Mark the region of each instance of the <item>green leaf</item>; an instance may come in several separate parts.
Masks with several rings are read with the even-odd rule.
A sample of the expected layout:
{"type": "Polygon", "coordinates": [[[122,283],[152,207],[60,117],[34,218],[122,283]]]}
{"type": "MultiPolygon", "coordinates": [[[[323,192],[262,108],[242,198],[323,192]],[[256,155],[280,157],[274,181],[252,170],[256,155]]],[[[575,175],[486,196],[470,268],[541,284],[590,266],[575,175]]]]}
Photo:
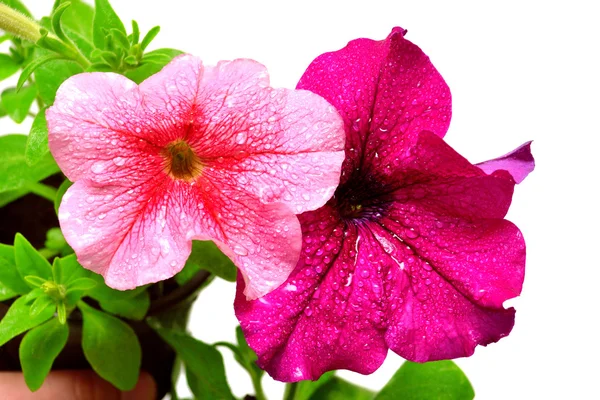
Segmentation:
{"type": "Polygon", "coordinates": [[[176,56],[183,53],[181,51],[173,49],[163,48],[146,53],[142,60],[143,64],[136,68],[125,72],[125,76],[139,84],[146,79],[158,72],[176,56]]]}
{"type": "Polygon", "coordinates": [[[44,290],[40,288],[35,288],[28,293],[24,296],[23,297],[25,300],[25,304],[29,305],[36,299],[40,296],[44,294],[45,294],[44,290]]]}
{"type": "Polygon", "coordinates": [[[18,294],[26,294],[30,292],[31,288],[23,279],[16,268],[14,252],[13,246],[2,244],[0,244],[0,282],[5,287],[18,294]]]}
{"type": "Polygon", "coordinates": [[[13,87],[2,92],[1,97],[2,103],[9,117],[17,123],[21,123],[27,117],[29,110],[37,95],[38,91],[36,85],[31,85],[22,88],[19,92],[13,87]]]}
{"type": "Polygon", "coordinates": [[[355,400],[372,400],[374,395],[371,391],[353,384],[342,379],[334,376],[319,388],[310,398],[312,400],[346,400],[350,399],[355,400]]]}
{"type": "Polygon", "coordinates": [[[137,22],[138,21],[132,20],[132,33],[130,36],[131,43],[134,45],[139,43],[139,34],[140,36],[139,26],[137,22]]]}
{"type": "Polygon", "coordinates": [[[156,37],[160,30],[160,26],[154,26],[144,37],[140,45],[142,50],[145,50],[152,40],[156,37]]]}
{"type": "Polygon", "coordinates": [[[58,210],[63,197],[69,187],[73,185],[73,182],[72,182],[67,179],[66,178],[59,187],[57,191],[57,194],[54,203],[54,207],[56,214],[58,214],[58,210]]]}
{"type": "Polygon", "coordinates": [[[173,348],[184,363],[186,371],[191,377],[188,381],[191,390],[195,397],[201,399],[233,399],[232,393],[226,379],[223,361],[221,354],[214,347],[197,340],[182,332],[174,331],[162,328],[156,325],[152,326],[166,342],[173,348]]]}
{"type": "Polygon", "coordinates": [[[212,241],[198,241],[194,240],[192,244],[192,251],[190,256],[187,261],[189,263],[194,263],[202,269],[206,270],[230,282],[235,282],[237,275],[237,269],[231,260],[224,254],[218,248],[212,241]]]}
{"type": "Polygon", "coordinates": [[[18,0],[0,0],[0,3],[2,3],[18,11],[24,15],[28,17],[33,18],[31,14],[28,9],[24,6],[22,2],[18,0]]]}
{"type": "Polygon", "coordinates": [[[0,193],[12,190],[21,189],[25,189],[27,184],[37,182],[59,171],[58,166],[50,153],[46,154],[38,163],[31,167],[26,165],[25,154],[27,136],[23,135],[7,135],[5,136],[0,136],[0,165],[0,193]]]}
{"type": "Polygon", "coordinates": [[[68,246],[60,228],[56,227],[49,229],[46,234],[46,240],[44,246],[49,249],[57,251],[63,251],[64,247],[68,246]]]}
{"type": "Polygon", "coordinates": [[[69,332],[68,325],[60,323],[56,318],[52,319],[41,325],[30,330],[24,337],[19,348],[19,357],[25,381],[31,391],[35,391],[40,388],[49,372],[55,359],[60,353],[66,344],[68,339],[69,332]]]}
{"type": "Polygon", "coordinates": [[[29,78],[34,71],[41,66],[49,61],[64,58],[58,54],[49,54],[42,57],[35,58],[24,67],[19,77],[17,85],[17,90],[20,90],[25,83],[29,78]]]}
{"type": "Polygon", "coordinates": [[[124,299],[112,300],[100,300],[99,303],[103,310],[116,315],[133,320],[142,320],[145,316],[150,306],[150,297],[147,291],[143,291],[136,296],[124,299]]]}
{"type": "Polygon", "coordinates": [[[93,21],[93,42],[96,47],[102,49],[107,49],[106,36],[102,29],[110,30],[112,28],[119,30],[126,35],[126,31],[122,22],[111,6],[108,0],[95,0],[95,6],[96,12],[93,21]]]}
{"type": "Polygon", "coordinates": [[[91,291],[89,295],[94,299],[100,302],[107,301],[118,301],[123,300],[130,299],[138,295],[146,290],[146,286],[141,286],[131,290],[116,290],[111,288],[106,285],[102,276],[98,274],[92,273],[88,276],[97,281],[97,286],[91,291]]]}
{"type": "Polygon", "coordinates": [[[67,287],[67,293],[75,290],[86,291],[93,289],[97,284],[95,280],[88,278],[79,278],[70,282],[68,286],[67,287]]]}
{"type": "Polygon", "coordinates": [[[50,306],[43,310],[34,317],[30,317],[30,306],[26,304],[26,297],[20,297],[12,304],[6,314],[0,322],[0,346],[2,346],[13,338],[26,331],[50,319],[54,313],[54,307],[50,306]]]}
{"type": "MultiPolygon", "coordinates": [[[[335,371],[331,371],[322,375],[318,380],[314,381],[306,380],[295,383],[296,386],[295,391],[293,398],[295,400],[307,400],[312,399],[313,394],[320,388],[334,378],[335,374],[335,371]]],[[[286,392],[291,388],[291,386],[286,386],[286,392]]],[[[285,395],[284,398],[288,398],[285,395]]]]}
{"type": "Polygon", "coordinates": [[[54,300],[46,294],[42,294],[36,298],[34,302],[31,304],[30,308],[29,317],[35,317],[41,313],[49,307],[54,310],[55,306],[54,300]]]}
{"type": "Polygon", "coordinates": [[[202,269],[196,264],[192,262],[186,262],[183,269],[173,277],[180,286],[186,283],[202,269]]]}
{"type": "Polygon", "coordinates": [[[21,188],[19,189],[6,191],[0,193],[0,208],[24,196],[30,192],[31,191],[27,188],[21,188]]]}
{"type": "Polygon", "coordinates": [[[10,289],[10,288],[6,286],[1,282],[0,283],[0,302],[17,296],[18,294],[10,289]]]}
{"type": "Polygon", "coordinates": [[[34,165],[44,157],[49,152],[48,141],[48,131],[45,113],[45,109],[39,111],[34,120],[27,140],[25,152],[25,160],[28,166],[34,165]]]}
{"type": "Polygon", "coordinates": [[[66,324],[67,316],[66,306],[64,302],[62,301],[57,304],[57,317],[58,319],[61,324],[66,324]]]}
{"type": "Polygon", "coordinates": [[[35,288],[36,287],[41,287],[45,282],[46,284],[47,280],[33,275],[29,275],[24,277],[24,280],[30,285],[35,288]]]}
{"type": "Polygon", "coordinates": [[[80,301],[78,306],[82,313],[83,318],[82,346],[86,358],[96,373],[110,382],[120,390],[130,390],[134,388],[137,382],[140,370],[141,360],[141,348],[138,338],[131,327],[119,319],[91,307],[80,301]]]}
{"type": "Polygon", "coordinates": [[[265,372],[257,366],[256,362],[258,358],[256,354],[249,346],[246,341],[242,330],[239,325],[236,329],[236,338],[238,346],[238,350],[240,354],[243,358],[245,366],[249,373],[259,379],[265,372]]]}
{"type": "MultiPolygon", "coordinates": [[[[35,79],[39,92],[40,96],[46,105],[51,105],[54,101],[57,89],[68,78],[73,75],[83,72],[82,67],[74,61],[66,60],[50,60],[37,68],[34,72],[35,79]]],[[[52,54],[50,51],[37,47],[34,52],[34,57],[39,58],[52,54]]]]}
{"type": "Polygon", "coordinates": [[[110,28],[110,33],[117,43],[119,43],[122,48],[126,50],[130,49],[130,44],[128,39],[125,33],[117,29],[113,28],[111,30],[110,28]]]}
{"type": "Polygon", "coordinates": [[[13,58],[6,54],[0,54],[0,81],[1,81],[11,76],[20,69],[20,65],[13,58]]]}
{"type": "Polygon", "coordinates": [[[15,260],[17,269],[22,277],[29,275],[34,275],[47,280],[52,279],[52,271],[50,263],[38,253],[36,249],[19,233],[17,233],[14,242],[15,260]]]}
{"type": "Polygon", "coordinates": [[[474,392],[470,383],[465,375],[455,363],[451,361],[443,361],[429,362],[422,364],[406,361],[375,398],[377,400],[391,400],[400,398],[404,400],[427,400],[431,399],[450,400],[469,400],[474,398],[474,392]]]}
{"type": "Polygon", "coordinates": [[[62,284],[66,287],[68,287],[72,281],[85,277],[88,278],[93,278],[96,274],[84,268],[78,263],[75,253],[61,258],[53,260],[55,265],[53,268],[61,272],[56,272],[57,283],[62,284]]]}
{"type": "MultiPolygon", "coordinates": [[[[70,2],[71,6],[64,11],[61,20],[62,26],[68,36],[73,40],[73,38],[69,33],[69,31],[76,33],[76,34],[89,42],[92,42],[92,29],[94,14],[94,9],[88,4],[80,0],[60,0],[55,3],[55,9],[63,3],[70,2]]],[[[76,44],[78,43],[74,40],[76,44]]]]}

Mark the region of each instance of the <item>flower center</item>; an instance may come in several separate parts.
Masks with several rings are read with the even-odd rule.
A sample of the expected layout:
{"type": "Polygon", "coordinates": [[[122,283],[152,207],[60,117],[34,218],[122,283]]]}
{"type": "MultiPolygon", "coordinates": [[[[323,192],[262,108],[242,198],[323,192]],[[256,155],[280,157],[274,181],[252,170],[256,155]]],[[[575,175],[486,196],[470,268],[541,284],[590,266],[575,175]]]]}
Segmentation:
{"type": "Polygon", "coordinates": [[[337,189],[334,197],[338,211],[343,219],[349,221],[370,221],[378,219],[388,209],[389,204],[381,194],[385,190],[377,181],[366,181],[362,179],[348,181],[337,189]]]}
{"type": "Polygon", "coordinates": [[[178,140],[168,144],[163,150],[162,152],[165,162],[165,172],[173,178],[187,181],[191,181],[200,175],[203,166],[200,160],[188,143],[182,140],[178,140]]]}

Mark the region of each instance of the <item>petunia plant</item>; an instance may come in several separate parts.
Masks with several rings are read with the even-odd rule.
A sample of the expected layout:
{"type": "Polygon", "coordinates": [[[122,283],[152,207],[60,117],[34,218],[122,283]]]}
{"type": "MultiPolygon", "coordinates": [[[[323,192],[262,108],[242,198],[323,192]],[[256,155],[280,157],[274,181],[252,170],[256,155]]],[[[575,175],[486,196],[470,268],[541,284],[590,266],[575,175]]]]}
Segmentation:
{"type": "Polygon", "coordinates": [[[396,27],[385,40],[356,39],[342,49],[316,57],[294,89],[270,87],[268,71],[257,61],[242,58],[206,66],[199,57],[171,48],[148,50],[159,27],[142,34],[136,21],[127,29],[108,1],[56,0],[49,16],[36,21],[19,0],[0,0],[0,39],[9,51],[0,55],[0,80],[7,80],[0,101],[0,116],[21,123],[32,117],[30,133],[0,135],[0,371],[20,371],[31,392],[40,389],[52,369],[90,369],[121,391],[134,389],[141,371],[150,372],[157,385],[157,396],[178,399],[174,383],[181,370],[195,399],[233,399],[221,353],[229,351],[250,376],[255,392],[245,398],[267,399],[261,384],[266,374],[287,384],[284,399],[473,399],[474,393],[469,381],[451,359],[473,355],[476,345],[488,345],[511,333],[516,312],[502,303],[520,294],[525,272],[525,241],[517,227],[505,219],[514,189],[535,167],[528,142],[503,157],[477,164],[470,163],[443,141],[452,116],[450,90],[426,55],[396,27]],[[238,283],[227,311],[238,317],[237,342],[204,343],[186,332],[190,305],[215,278],[238,283]],[[345,369],[369,375],[380,367],[389,348],[407,360],[377,394],[334,375],[336,370],[345,369]]]}

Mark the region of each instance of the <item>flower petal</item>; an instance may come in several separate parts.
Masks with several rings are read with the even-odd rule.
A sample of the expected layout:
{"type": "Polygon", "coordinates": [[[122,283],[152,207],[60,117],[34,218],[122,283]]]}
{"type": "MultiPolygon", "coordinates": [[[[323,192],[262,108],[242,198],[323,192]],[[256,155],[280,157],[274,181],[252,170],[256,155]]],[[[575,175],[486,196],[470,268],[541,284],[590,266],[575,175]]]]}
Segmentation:
{"type": "MultiPolygon", "coordinates": [[[[271,293],[254,301],[247,301],[242,294],[244,283],[238,280],[238,291],[235,303],[236,313],[249,344],[258,354],[258,364],[277,380],[289,382],[307,379],[316,379],[326,371],[340,368],[349,369],[363,373],[370,373],[380,366],[388,350],[383,338],[385,326],[382,318],[382,304],[379,298],[381,287],[372,287],[370,282],[356,272],[355,258],[363,266],[367,252],[359,248],[358,229],[348,230],[344,236],[344,224],[328,205],[319,210],[301,215],[304,231],[304,245],[300,261],[287,282],[271,293]]],[[[376,276],[375,265],[369,271],[376,276]]]]}
{"type": "Polygon", "coordinates": [[[350,42],[346,47],[338,51],[322,54],[313,61],[299,82],[297,87],[319,94],[333,104],[343,117],[347,134],[346,150],[347,156],[343,169],[342,184],[358,168],[365,166],[364,158],[384,156],[379,149],[394,137],[400,138],[428,130],[443,138],[449,126],[451,114],[451,96],[447,85],[421,49],[404,38],[405,30],[396,27],[384,41],[358,39],[350,42]]]}
{"type": "Polygon", "coordinates": [[[59,217],[63,233],[67,241],[73,248],[83,266],[104,276],[107,285],[117,289],[131,289],[141,285],[158,281],[171,277],[182,268],[191,251],[191,238],[195,228],[192,220],[182,219],[177,211],[181,209],[176,202],[181,186],[177,182],[167,181],[151,181],[141,182],[136,185],[93,186],[90,181],[82,180],[75,183],[65,194],[59,210],[59,217]]]}
{"type": "Polygon", "coordinates": [[[521,183],[526,178],[528,174],[534,170],[535,163],[530,147],[532,142],[531,141],[522,145],[506,155],[477,164],[476,165],[489,175],[498,170],[504,170],[510,173],[510,174],[517,183],[521,183]]]}
{"type": "Polygon", "coordinates": [[[160,160],[153,153],[154,146],[135,132],[142,132],[143,123],[137,112],[142,100],[136,84],[121,75],[109,73],[83,73],[70,78],[62,84],[57,92],[55,103],[46,112],[49,134],[49,148],[64,174],[72,181],[86,178],[94,181],[107,183],[134,175],[156,172],[160,167],[160,160]],[[147,154],[142,162],[129,162],[139,154],[147,154]]]}
{"type": "Polygon", "coordinates": [[[321,97],[311,92],[269,88],[268,75],[263,65],[251,60],[240,59],[229,62],[221,62],[215,67],[207,67],[200,88],[199,102],[203,105],[198,107],[194,123],[197,128],[194,145],[197,153],[202,155],[205,163],[244,187],[264,203],[281,202],[290,206],[294,212],[299,213],[320,207],[331,197],[339,181],[339,171],[343,160],[344,134],[342,121],[335,109],[321,97]]]}

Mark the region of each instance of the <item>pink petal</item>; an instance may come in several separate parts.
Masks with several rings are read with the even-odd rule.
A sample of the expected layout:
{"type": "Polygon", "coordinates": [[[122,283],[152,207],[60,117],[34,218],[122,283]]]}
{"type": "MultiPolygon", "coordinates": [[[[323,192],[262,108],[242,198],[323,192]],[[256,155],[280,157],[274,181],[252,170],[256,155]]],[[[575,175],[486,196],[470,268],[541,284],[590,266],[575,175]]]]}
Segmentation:
{"type": "Polygon", "coordinates": [[[142,126],[138,117],[138,109],[142,100],[136,84],[121,75],[109,73],[83,73],[70,78],[62,84],[57,92],[55,103],[46,112],[49,134],[49,148],[64,174],[73,182],[83,178],[105,183],[142,174],[155,172],[160,166],[160,160],[154,154],[154,146],[141,138],[135,132],[142,126]],[[143,155],[143,163],[130,161],[139,157],[143,155]]]}
{"type": "Polygon", "coordinates": [[[526,143],[509,153],[503,156],[477,164],[478,167],[488,174],[491,174],[498,170],[504,170],[510,173],[510,174],[517,183],[521,183],[526,178],[528,174],[534,170],[535,162],[530,149],[531,141],[526,143]]]}
{"type": "Polygon", "coordinates": [[[203,130],[196,135],[198,152],[211,167],[217,169],[266,203],[281,202],[290,206],[296,214],[320,207],[332,196],[338,184],[341,165],[344,157],[344,134],[342,121],[336,110],[321,97],[310,92],[269,88],[266,68],[255,61],[241,59],[228,62],[221,62],[215,67],[207,67],[200,88],[199,101],[201,105],[195,117],[195,124],[203,130]]]}
{"type": "MultiPolygon", "coordinates": [[[[348,229],[344,236],[344,224],[332,215],[336,212],[327,205],[319,210],[301,215],[304,231],[304,246],[300,261],[287,282],[271,293],[257,300],[249,302],[242,296],[243,283],[238,281],[238,291],[235,303],[236,313],[248,342],[258,355],[258,365],[278,380],[290,382],[308,379],[315,379],[328,370],[344,368],[364,373],[370,373],[380,366],[386,356],[387,348],[383,336],[385,330],[384,305],[379,299],[382,287],[371,286],[371,281],[358,272],[354,260],[358,257],[361,267],[367,259],[359,258],[369,253],[361,246],[369,244],[359,240],[360,232],[356,229],[348,229]]],[[[377,276],[377,266],[364,265],[373,276],[377,276]]]]}
{"type": "Polygon", "coordinates": [[[350,42],[345,48],[335,52],[322,54],[312,62],[296,87],[318,93],[333,104],[343,117],[347,132],[346,153],[347,157],[343,169],[342,184],[365,158],[387,157],[381,150],[394,137],[400,138],[428,130],[443,137],[449,126],[451,114],[451,96],[447,85],[421,49],[404,38],[405,31],[396,27],[384,41],[358,39],[350,42]]]}

